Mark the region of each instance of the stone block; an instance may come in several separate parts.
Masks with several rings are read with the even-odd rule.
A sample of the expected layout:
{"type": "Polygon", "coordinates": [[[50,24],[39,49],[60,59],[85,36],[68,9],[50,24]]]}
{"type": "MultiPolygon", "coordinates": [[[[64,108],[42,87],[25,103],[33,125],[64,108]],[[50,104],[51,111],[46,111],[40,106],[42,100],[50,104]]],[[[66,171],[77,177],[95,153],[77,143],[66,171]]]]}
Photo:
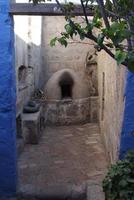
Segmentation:
{"type": "Polygon", "coordinates": [[[41,135],[42,129],[42,123],[41,110],[42,110],[41,108],[38,112],[34,113],[23,113],[22,116],[22,127],[24,140],[26,143],[33,144],[37,144],[41,135]]]}
{"type": "Polygon", "coordinates": [[[87,188],[87,200],[104,200],[105,199],[104,194],[102,190],[102,189],[101,185],[92,183],[93,184],[89,184],[87,188]]]}
{"type": "Polygon", "coordinates": [[[38,200],[36,199],[45,200],[80,200],[86,200],[86,184],[78,185],[68,184],[60,185],[56,185],[46,186],[43,190],[38,187],[38,186],[36,187],[29,184],[25,186],[24,185],[18,193],[18,200],[38,200]]]}
{"type": "Polygon", "coordinates": [[[90,98],[85,98],[81,99],[77,99],[73,100],[69,99],[63,100],[48,101],[44,108],[44,109],[46,116],[46,124],[51,125],[65,125],[82,123],[89,122],[90,120],[90,98]]]}

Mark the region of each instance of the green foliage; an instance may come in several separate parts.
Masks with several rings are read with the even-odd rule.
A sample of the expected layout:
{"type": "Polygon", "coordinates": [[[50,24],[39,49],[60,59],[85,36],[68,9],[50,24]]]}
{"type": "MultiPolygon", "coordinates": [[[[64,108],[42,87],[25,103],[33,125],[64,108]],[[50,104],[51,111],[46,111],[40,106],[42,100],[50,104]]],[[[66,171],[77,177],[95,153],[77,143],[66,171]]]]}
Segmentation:
{"type": "Polygon", "coordinates": [[[67,47],[67,43],[68,44],[66,40],[66,37],[63,36],[63,37],[57,39],[57,40],[60,44],[65,46],[66,47],[67,47]]]}
{"type": "Polygon", "coordinates": [[[64,4],[63,7],[65,10],[65,11],[69,13],[74,10],[74,6],[75,7],[73,3],[71,2],[67,3],[69,4],[64,4]]]}
{"type": "Polygon", "coordinates": [[[73,37],[73,35],[75,32],[72,26],[70,25],[72,24],[67,24],[66,23],[65,28],[67,34],[66,37],[71,36],[69,37],[73,37]]]}
{"type": "Polygon", "coordinates": [[[57,39],[57,37],[55,37],[50,41],[50,45],[51,47],[55,46],[57,39]]]}
{"type": "Polygon", "coordinates": [[[121,51],[122,50],[117,50],[115,56],[116,61],[117,59],[117,63],[118,65],[125,61],[127,57],[127,52],[121,51]]]}
{"type": "Polygon", "coordinates": [[[97,42],[100,47],[102,46],[105,36],[102,32],[101,34],[98,35],[97,42]]]}
{"type": "Polygon", "coordinates": [[[108,200],[134,200],[134,151],[132,151],[128,153],[124,160],[120,161],[119,161],[115,164],[111,166],[104,180],[103,181],[103,190],[105,194],[105,199],[108,200]]]}
{"type": "MultiPolygon", "coordinates": [[[[59,1],[57,0],[56,1],[64,13],[67,23],[65,26],[65,31],[61,33],[61,36],[55,37],[51,40],[50,45],[53,46],[58,42],[66,47],[68,43],[68,39],[73,39],[75,35],[79,35],[80,40],[84,40],[86,38],[92,40],[96,43],[95,47],[99,52],[103,49],[111,56],[116,59],[118,64],[123,64],[128,67],[131,72],[134,72],[134,14],[134,0],[115,0],[117,1],[107,0],[104,1],[100,0],[82,0],[81,6],[83,10],[83,22],[75,22],[73,12],[75,5],[71,2],[61,5],[59,1]],[[94,14],[92,21],[86,16],[86,12],[88,9],[93,10],[94,14]]],[[[43,3],[50,0],[29,0],[29,2],[33,2],[35,4],[39,3],[43,3]]]]}
{"type": "Polygon", "coordinates": [[[119,44],[123,42],[125,39],[129,38],[130,34],[127,30],[127,26],[126,21],[121,21],[119,22],[113,22],[109,29],[108,28],[104,29],[103,30],[106,35],[106,36],[112,40],[115,47],[119,46],[119,44]]]}
{"type": "Polygon", "coordinates": [[[46,2],[46,0],[29,0],[29,2],[33,2],[36,6],[36,4],[46,2]]]}

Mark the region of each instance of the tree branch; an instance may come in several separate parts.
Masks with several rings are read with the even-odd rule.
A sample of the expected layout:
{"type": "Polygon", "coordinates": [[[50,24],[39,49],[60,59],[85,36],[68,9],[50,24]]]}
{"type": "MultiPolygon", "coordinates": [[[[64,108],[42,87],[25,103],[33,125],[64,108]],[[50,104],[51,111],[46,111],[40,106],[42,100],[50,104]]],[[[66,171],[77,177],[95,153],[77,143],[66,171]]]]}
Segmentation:
{"type": "Polygon", "coordinates": [[[81,6],[82,4],[83,11],[87,25],[89,24],[88,18],[87,17],[86,10],[84,5],[83,0],[79,0],[81,1],[81,6]]]}
{"type": "Polygon", "coordinates": [[[89,45],[93,45],[93,46],[95,45],[87,42],[80,41],[74,40],[67,43],[70,44],[80,44],[84,45],[82,44],[89,45]]]}
{"type": "Polygon", "coordinates": [[[115,8],[117,7],[117,3],[116,0],[112,0],[113,3],[115,8]]]}
{"type": "Polygon", "coordinates": [[[108,19],[107,14],[105,10],[103,0],[97,0],[98,4],[100,8],[101,14],[103,18],[106,28],[110,28],[109,22],[108,19]]]}
{"type": "MultiPolygon", "coordinates": [[[[103,44],[101,45],[102,49],[103,49],[113,58],[115,59],[115,55],[103,44]]],[[[93,35],[86,34],[85,36],[90,39],[94,41],[96,44],[97,42],[97,38],[93,35]]]]}
{"type": "MultiPolygon", "coordinates": [[[[110,55],[113,59],[115,59],[115,55],[103,44],[102,43],[101,47],[104,51],[110,55]]],[[[97,38],[93,35],[85,34],[85,35],[87,38],[93,40],[96,44],[97,42],[97,38]]],[[[125,60],[122,64],[126,66],[127,66],[127,62],[125,60]]]]}
{"type": "Polygon", "coordinates": [[[66,16],[66,12],[64,8],[60,3],[58,0],[55,0],[57,4],[63,13],[65,13],[66,16]]]}
{"type": "MultiPolygon", "coordinates": [[[[101,47],[104,51],[110,55],[113,59],[115,59],[115,55],[103,44],[102,43],[101,47]]],[[[97,39],[92,33],[88,34],[84,33],[85,37],[95,42],[96,43],[97,43],[97,39]]],[[[69,21],[73,26],[75,29],[75,30],[79,32],[79,28],[77,27],[76,26],[72,20],[70,18],[69,21]]],[[[60,1],[56,0],[54,1],[58,2],[59,7],[60,7],[63,12],[67,15],[64,9],[63,7],[62,9],[62,6],[59,2],[60,1]]],[[[121,63],[126,66],[128,64],[125,62],[121,63]]],[[[109,22],[108,23],[109,25],[109,22]]]]}
{"type": "MultiPolygon", "coordinates": [[[[102,43],[101,47],[104,51],[110,55],[113,59],[115,59],[115,55],[103,44],[102,43]]],[[[97,39],[92,33],[88,34],[84,33],[85,37],[95,42],[96,43],[97,43],[97,39]]],[[[60,5],[59,0],[55,0],[58,5],[67,17],[67,14],[65,10],[61,4],[60,5]]],[[[79,29],[70,18],[69,21],[73,26],[75,29],[75,30],[79,32],[79,29]]],[[[109,22],[107,18],[107,15],[105,16],[107,21],[108,22],[107,26],[110,27],[109,22]]],[[[122,64],[126,66],[127,66],[127,62],[124,61],[122,64]]],[[[105,10],[104,8],[104,12],[105,14],[104,15],[106,14],[105,10]]],[[[99,1],[100,1],[102,2],[103,0],[102,1],[100,0],[96,0],[99,1]]],[[[104,7],[104,5],[103,3],[103,9],[104,7]]]]}
{"type": "Polygon", "coordinates": [[[120,16],[113,12],[106,9],[105,10],[109,17],[113,17],[120,18],[120,16]]]}

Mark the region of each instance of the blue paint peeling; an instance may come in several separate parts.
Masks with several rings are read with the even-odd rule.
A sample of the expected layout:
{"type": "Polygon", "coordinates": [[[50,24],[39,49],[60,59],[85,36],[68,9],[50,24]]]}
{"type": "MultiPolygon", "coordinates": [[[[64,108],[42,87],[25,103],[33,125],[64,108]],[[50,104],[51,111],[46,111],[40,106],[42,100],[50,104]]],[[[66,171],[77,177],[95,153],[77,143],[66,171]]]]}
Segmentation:
{"type": "Polygon", "coordinates": [[[121,137],[120,150],[120,158],[122,159],[126,153],[126,152],[130,150],[134,150],[134,74],[130,72],[128,72],[127,81],[126,89],[125,93],[126,99],[125,105],[124,118],[123,124],[121,137]]]}
{"type": "Polygon", "coordinates": [[[8,13],[9,3],[10,0],[0,0],[0,199],[3,197],[12,197],[16,195],[16,126],[15,122],[16,114],[15,110],[16,104],[15,78],[14,53],[14,42],[13,23],[12,19],[9,15],[8,13]]]}

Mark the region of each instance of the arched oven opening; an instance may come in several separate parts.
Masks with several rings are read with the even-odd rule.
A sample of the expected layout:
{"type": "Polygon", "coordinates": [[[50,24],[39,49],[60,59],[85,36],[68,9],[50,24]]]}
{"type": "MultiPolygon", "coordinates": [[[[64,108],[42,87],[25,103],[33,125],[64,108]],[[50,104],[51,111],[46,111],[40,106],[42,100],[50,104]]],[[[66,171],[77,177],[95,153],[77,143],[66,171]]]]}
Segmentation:
{"type": "Polygon", "coordinates": [[[61,99],[72,99],[73,95],[72,91],[74,83],[73,79],[69,73],[67,72],[65,72],[61,77],[59,83],[61,91],[61,99]]]}

